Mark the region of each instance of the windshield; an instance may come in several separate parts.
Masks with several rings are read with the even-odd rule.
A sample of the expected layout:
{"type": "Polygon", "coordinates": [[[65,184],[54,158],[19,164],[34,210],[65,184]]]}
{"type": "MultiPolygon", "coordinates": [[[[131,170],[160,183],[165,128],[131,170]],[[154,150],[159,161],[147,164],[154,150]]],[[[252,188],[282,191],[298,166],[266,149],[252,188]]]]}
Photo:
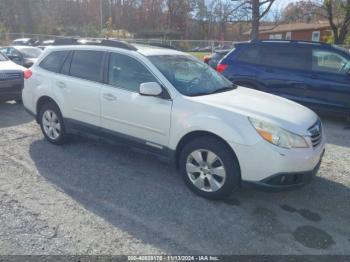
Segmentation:
{"type": "Polygon", "coordinates": [[[0,52],[0,62],[9,60],[0,52]]]}
{"type": "Polygon", "coordinates": [[[19,50],[22,54],[24,58],[37,58],[41,55],[42,51],[41,49],[37,48],[26,48],[28,47],[24,48],[19,49],[19,50]]]}
{"type": "Polygon", "coordinates": [[[150,56],[149,58],[153,64],[157,67],[173,86],[182,94],[188,96],[194,96],[205,95],[227,91],[234,89],[234,85],[229,81],[206,64],[193,57],[184,55],[160,55],[158,56],[150,56]]]}

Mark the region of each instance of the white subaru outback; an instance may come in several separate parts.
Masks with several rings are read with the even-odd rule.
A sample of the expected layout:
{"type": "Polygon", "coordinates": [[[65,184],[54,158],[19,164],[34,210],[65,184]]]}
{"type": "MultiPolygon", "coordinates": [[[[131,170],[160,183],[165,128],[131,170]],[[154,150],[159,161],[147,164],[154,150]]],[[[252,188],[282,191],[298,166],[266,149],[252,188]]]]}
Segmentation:
{"type": "Polygon", "coordinates": [[[110,40],[81,44],[75,39],[56,40],[55,45],[46,49],[44,53],[31,69],[32,74],[27,73],[23,95],[24,107],[36,118],[46,139],[53,144],[62,144],[71,132],[82,131],[100,135],[147,149],[167,157],[178,167],[188,187],[200,196],[215,199],[224,198],[244,183],[273,190],[288,189],[299,187],[309,182],[318,170],[324,152],[325,144],[321,122],[316,114],[303,106],[280,97],[234,85],[208,66],[190,55],[178,51],[156,47],[136,45],[110,40]]]}

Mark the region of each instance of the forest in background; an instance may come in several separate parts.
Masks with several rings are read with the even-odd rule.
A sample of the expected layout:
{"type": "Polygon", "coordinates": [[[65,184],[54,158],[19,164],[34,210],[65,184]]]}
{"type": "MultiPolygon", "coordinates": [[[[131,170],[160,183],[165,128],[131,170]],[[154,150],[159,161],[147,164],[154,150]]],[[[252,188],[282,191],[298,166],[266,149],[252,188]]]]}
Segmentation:
{"type": "Polygon", "coordinates": [[[275,0],[0,0],[0,32],[20,32],[40,34],[61,35],[74,35],[96,37],[111,34],[118,37],[184,39],[194,39],[240,40],[242,34],[253,27],[252,38],[256,37],[257,33],[253,31],[262,24],[274,24],[298,22],[313,22],[323,20],[329,20],[336,35],[336,42],[345,42],[349,32],[350,16],[350,0],[299,1],[288,5],[281,9],[272,7],[275,0]]]}

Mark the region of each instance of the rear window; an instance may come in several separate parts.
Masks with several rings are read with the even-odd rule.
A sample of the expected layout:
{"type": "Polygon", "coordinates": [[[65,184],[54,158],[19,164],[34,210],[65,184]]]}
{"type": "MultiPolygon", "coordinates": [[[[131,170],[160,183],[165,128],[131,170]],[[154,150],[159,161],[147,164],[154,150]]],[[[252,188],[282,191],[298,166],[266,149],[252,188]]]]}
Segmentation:
{"type": "Polygon", "coordinates": [[[49,71],[54,72],[59,72],[66,57],[68,53],[68,51],[55,51],[51,53],[40,63],[40,65],[39,66],[49,71]]]}
{"type": "Polygon", "coordinates": [[[93,51],[85,50],[83,51],[74,51],[74,52],[70,68],[70,75],[73,76],[92,81],[100,82],[101,78],[102,64],[104,52],[100,51],[93,51]]]}
{"type": "Polygon", "coordinates": [[[17,49],[22,53],[22,54],[24,58],[37,58],[41,55],[42,51],[41,49],[34,47],[26,47],[22,48],[23,47],[17,49]]]}

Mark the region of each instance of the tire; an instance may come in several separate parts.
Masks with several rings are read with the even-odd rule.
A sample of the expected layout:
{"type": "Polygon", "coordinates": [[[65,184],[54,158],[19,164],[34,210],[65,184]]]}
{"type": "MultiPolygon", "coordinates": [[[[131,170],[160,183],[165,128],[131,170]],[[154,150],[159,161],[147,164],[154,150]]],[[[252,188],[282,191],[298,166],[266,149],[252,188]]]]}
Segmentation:
{"type": "Polygon", "coordinates": [[[39,115],[39,120],[42,132],[46,139],[51,143],[56,145],[60,145],[66,142],[67,135],[62,115],[58,107],[55,103],[50,102],[45,104],[40,108],[39,115]]]}
{"type": "Polygon", "coordinates": [[[223,199],[229,196],[231,193],[239,188],[241,180],[239,164],[236,157],[224,142],[214,137],[208,136],[203,136],[193,140],[184,146],[180,154],[179,161],[180,170],[183,178],[188,187],[196,194],[205,198],[212,199],[223,199]],[[213,162],[212,159],[216,159],[213,162]],[[202,160],[202,163],[198,163],[202,160]]]}

